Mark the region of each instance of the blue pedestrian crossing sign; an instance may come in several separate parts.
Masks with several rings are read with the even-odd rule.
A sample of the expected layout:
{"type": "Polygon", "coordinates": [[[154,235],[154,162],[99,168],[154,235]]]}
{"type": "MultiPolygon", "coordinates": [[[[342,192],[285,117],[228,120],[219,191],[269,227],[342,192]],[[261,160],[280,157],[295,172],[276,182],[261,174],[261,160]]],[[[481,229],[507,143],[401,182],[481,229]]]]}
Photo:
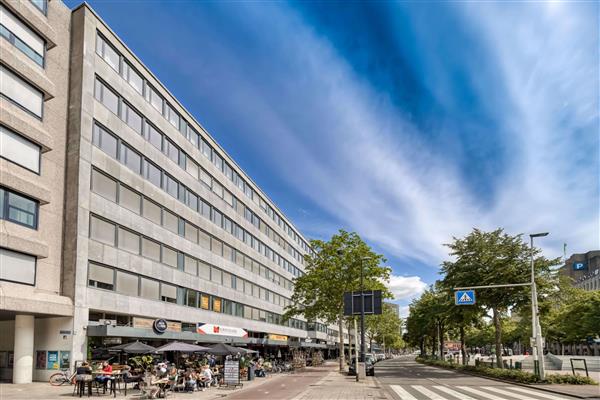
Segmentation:
{"type": "Polygon", "coordinates": [[[473,290],[457,290],[459,291],[455,291],[455,304],[458,305],[474,305],[476,301],[475,291],[473,290]]]}

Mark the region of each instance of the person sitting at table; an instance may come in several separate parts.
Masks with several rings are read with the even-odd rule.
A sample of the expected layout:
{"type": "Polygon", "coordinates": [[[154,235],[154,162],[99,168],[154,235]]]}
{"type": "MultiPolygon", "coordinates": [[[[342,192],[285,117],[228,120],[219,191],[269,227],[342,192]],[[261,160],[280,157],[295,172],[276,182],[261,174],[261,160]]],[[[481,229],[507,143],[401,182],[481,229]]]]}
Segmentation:
{"type": "Polygon", "coordinates": [[[259,359],[255,366],[255,376],[258,377],[264,377],[266,376],[265,371],[263,367],[261,359],[259,359]]]}
{"type": "Polygon", "coordinates": [[[108,362],[109,361],[104,361],[103,360],[101,373],[96,377],[96,380],[100,383],[105,384],[111,379],[112,373],[113,372],[112,367],[108,362]]]}
{"type": "Polygon", "coordinates": [[[89,390],[91,391],[92,374],[92,370],[88,363],[85,360],[80,366],[76,368],[76,375],[75,380],[78,387],[78,393],[80,397],[84,394],[85,390],[85,384],[89,382],[89,390]]]}
{"type": "Polygon", "coordinates": [[[192,391],[190,392],[196,391],[197,387],[197,374],[193,370],[191,371],[187,371],[185,374],[184,379],[185,391],[192,391]]]}
{"type": "Polygon", "coordinates": [[[161,389],[158,384],[161,380],[157,375],[153,373],[148,373],[150,374],[146,374],[143,380],[144,383],[143,390],[144,395],[149,396],[150,399],[156,399],[161,389]]]}
{"type": "Polygon", "coordinates": [[[208,387],[210,387],[210,383],[212,382],[213,376],[212,378],[212,373],[210,369],[206,364],[202,368],[202,373],[201,371],[199,382],[204,386],[201,391],[203,391],[208,387]]]}

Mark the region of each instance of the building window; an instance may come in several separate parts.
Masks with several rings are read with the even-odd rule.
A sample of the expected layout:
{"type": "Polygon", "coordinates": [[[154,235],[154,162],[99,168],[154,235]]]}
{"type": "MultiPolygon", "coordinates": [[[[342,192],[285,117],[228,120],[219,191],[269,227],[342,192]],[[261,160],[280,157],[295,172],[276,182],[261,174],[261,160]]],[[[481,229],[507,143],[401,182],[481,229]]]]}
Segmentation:
{"type": "Polygon", "coordinates": [[[104,174],[96,170],[92,170],[92,190],[96,193],[116,203],[117,187],[117,182],[104,174]]]}
{"type": "Polygon", "coordinates": [[[186,255],[184,259],[184,270],[185,272],[193,275],[197,275],[198,274],[197,265],[197,260],[193,258],[186,255]]]}
{"type": "Polygon", "coordinates": [[[166,302],[173,303],[177,303],[177,287],[173,285],[170,285],[165,283],[161,283],[161,300],[166,302]]]}
{"type": "Polygon", "coordinates": [[[44,97],[42,92],[35,88],[12,72],[3,66],[0,65],[0,93],[5,97],[24,109],[41,119],[43,114],[43,101],[44,97]]]}
{"type": "Polygon", "coordinates": [[[195,243],[199,242],[198,241],[198,228],[192,225],[187,222],[185,222],[185,238],[195,243]]]}
{"type": "Polygon", "coordinates": [[[47,0],[30,0],[33,5],[37,8],[45,15],[47,14],[47,0]]]}
{"type": "Polygon", "coordinates": [[[116,50],[109,45],[104,38],[97,34],[96,49],[97,54],[101,56],[115,71],[119,72],[120,57],[116,50]]]}
{"type": "Polygon", "coordinates": [[[95,98],[99,101],[105,106],[112,112],[117,115],[119,114],[119,98],[116,93],[115,93],[104,84],[100,80],[96,79],[95,84],[95,98]]]}
{"type": "Polygon", "coordinates": [[[179,222],[178,216],[166,210],[164,210],[163,215],[163,226],[170,231],[176,234],[178,234],[179,222]]]}
{"type": "Polygon", "coordinates": [[[92,287],[109,290],[114,290],[114,271],[113,269],[102,266],[96,264],[90,263],[88,267],[88,285],[92,287]]]}
{"type": "Polygon", "coordinates": [[[142,134],[142,118],[140,114],[127,104],[123,102],[122,111],[122,118],[127,124],[129,126],[137,132],[137,133],[142,134]]]}
{"type": "Polygon", "coordinates": [[[175,163],[178,164],[179,162],[179,149],[169,140],[165,139],[165,152],[168,157],[175,163]]]}
{"type": "Polygon", "coordinates": [[[44,67],[44,57],[46,44],[44,40],[16,17],[9,11],[5,7],[0,5],[0,35],[2,36],[40,66],[44,67]]]}
{"type": "Polygon", "coordinates": [[[151,183],[160,188],[161,187],[162,178],[161,180],[162,174],[162,172],[160,168],[149,162],[145,162],[146,168],[146,179],[150,181],[151,183]]]}
{"type": "Polygon", "coordinates": [[[121,156],[121,162],[133,171],[138,174],[142,173],[141,172],[142,156],[138,153],[130,148],[127,144],[121,143],[120,148],[121,156]]]}
{"type": "Polygon", "coordinates": [[[154,300],[158,300],[160,291],[160,285],[158,281],[153,280],[142,277],[140,283],[140,290],[141,288],[140,296],[144,298],[154,300]]]}
{"type": "Polygon", "coordinates": [[[147,97],[147,101],[149,101],[154,108],[162,114],[163,106],[163,99],[153,87],[149,85],[147,85],[146,95],[147,97]]]}
{"type": "Polygon", "coordinates": [[[201,261],[199,261],[199,271],[198,276],[203,279],[209,281],[210,281],[210,267],[209,265],[204,263],[201,261]]]}
{"type": "Polygon", "coordinates": [[[144,197],[143,200],[143,216],[158,225],[161,225],[161,210],[160,206],[144,197]]]}
{"type": "Polygon", "coordinates": [[[118,232],[118,247],[127,251],[131,252],[135,254],[140,254],[140,236],[136,233],[119,227],[118,232]]]}
{"type": "Polygon", "coordinates": [[[6,220],[29,227],[36,230],[38,226],[38,213],[39,203],[36,201],[28,198],[21,195],[0,187],[0,219],[6,220]]]}
{"type": "Polygon", "coordinates": [[[186,293],[185,305],[192,307],[198,307],[198,294],[199,293],[194,290],[188,289],[187,288],[186,293]]]}
{"type": "Polygon", "coordinates": [[[31,285],[35,285],[36,273],[36,257],[26,254],[9,250],[4,248],[0,248],[0,280],[3,280],[31,285]]]}
{"type": "Polygon", "coordinates": [[[98,218],[94,216],[90,216],[90,238],[97,241],[113,246],[115,245],[115,233],[116,229],[115,225],[104,220],[98,218]]]}
{"type": "Polygon", "coordinates": [[[123,62],[123,76],[128,82],[139,94],[143,94],[143,79],[139,73],[132,67],[126,62],[123,62]]]}
{"type": "Polygon", "coordinates": [[[165,117],[172,125],[178,129],[179,129],[179,119],[180,119],[179,115],[169,104],[165,102],[165,117]]]}
{"type": "Polygon", "coordinates": [[[0,157],[4,158],[23,167],[39,174],[40,172],[41,147],[16,133],[0,125],[0,157]]]}
{"type": "Polygon", "coordinates": [[[104,129],[95,123],[93,129],[93,134],[92,138],[93,144],[112,157],[117,159],[117,154],[118,142],[117,138],[104,129]]]}
{"type": "Polygon", "coordinates": [[[138,296],[138,287],[139,279],[137,275],[132,274],[117,270],[116,279],[116,289],[119,293],[132,296],[138,296]]]}
{"type": "Polygon", "coordinates": [[[167,193],[176,198],[178,198],[178,194],[179,184],[175,179],[170,176],[166,174],[165,175],[165,185],[164,189],[165,189],[167,193]]]}
{"type": "Polygon", "coordinates": [[[162,145],[163,135],[153,126],[149,124],[146,124],[146,139],[153,145],[160,150],[162,150],[162,145]]]}
{"type": "Polygon", "coordinates": [[[222,284],[222,271],[219,269],[215,268],[211,268],[211,281],[220,285],[222,284]]]}
{"type": "Polygon", "coordinates": [[[178,252],[173,249],[163,245],[162,250],[162,263],[171,267],[176,268],[178,267],[178,257],[177,253],[178,252]]]}
{"type": "Polygon", "coordinates": [[[160,262],[160,244],[154,241],[144,237],[142,240],[142,255],[155,261],[160,262]]]}
{"type": "Polygon", "coordinates": [[[140,214],[141,208],[141,195],[133,191],[122,185],[120,185],[119,190],[119,204],[124,207],[136,213],[136,214],[140,214]]]}

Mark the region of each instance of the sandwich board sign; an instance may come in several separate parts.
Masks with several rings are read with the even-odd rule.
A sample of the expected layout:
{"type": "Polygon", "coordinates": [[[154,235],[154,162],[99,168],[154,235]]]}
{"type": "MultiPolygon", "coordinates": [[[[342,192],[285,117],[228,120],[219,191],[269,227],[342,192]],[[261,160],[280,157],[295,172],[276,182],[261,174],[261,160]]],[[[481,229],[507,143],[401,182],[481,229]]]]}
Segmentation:
{"type": "Polygon", "coordinates": [[[475,292],[474,290],[457,290],[459,291],[455,291],[455,304],[458,305],[474,305],[476,301],[475,292]]]}

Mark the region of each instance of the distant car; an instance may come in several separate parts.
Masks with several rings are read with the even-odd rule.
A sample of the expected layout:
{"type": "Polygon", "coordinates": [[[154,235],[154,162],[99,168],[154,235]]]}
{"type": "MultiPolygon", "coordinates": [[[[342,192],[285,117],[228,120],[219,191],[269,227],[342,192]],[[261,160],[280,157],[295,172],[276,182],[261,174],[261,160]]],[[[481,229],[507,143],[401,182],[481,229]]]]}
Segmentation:
{"type": "Polygon", "coordinates": [[[386,359],[386,355],[383,353],[377,353],[376,356],[377,361],[381,361],[386,359]]]}
{"type": "MultiPolygon", "coordinates": [[[[373,357],[369,358],[365,354],[365,372],[367,376],[374,376],[374,361],[373,357]]],[[[350,362],[348,375],[355,376],[356,374],[356,368],[355,363],[356,359],[352,358],[351,362],[350,362]]]]}

